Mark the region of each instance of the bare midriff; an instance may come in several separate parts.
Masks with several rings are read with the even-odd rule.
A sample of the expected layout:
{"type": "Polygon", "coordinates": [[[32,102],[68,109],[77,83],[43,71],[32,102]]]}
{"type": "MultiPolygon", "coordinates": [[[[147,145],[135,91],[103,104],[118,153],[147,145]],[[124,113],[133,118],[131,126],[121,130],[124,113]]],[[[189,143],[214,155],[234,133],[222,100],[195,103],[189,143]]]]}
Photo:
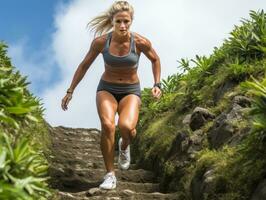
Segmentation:
{"type": "Polygon", "coordinates": [[[101,78],[105,81],[115,83],[125,83],[130,84],[139,83],[139,80],[137,72],[137,68],[126,67],[111,67],[107,65],[105,65],[105,70],[101,78]]]}

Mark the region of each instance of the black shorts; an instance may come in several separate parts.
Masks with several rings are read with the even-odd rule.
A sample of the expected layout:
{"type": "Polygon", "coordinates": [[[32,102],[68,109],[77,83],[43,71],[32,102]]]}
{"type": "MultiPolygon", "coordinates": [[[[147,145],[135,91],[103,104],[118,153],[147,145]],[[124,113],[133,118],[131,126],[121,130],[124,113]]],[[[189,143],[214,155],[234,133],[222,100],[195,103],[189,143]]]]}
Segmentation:
{"type": "Polygon", "coordinates": [[[130,94],[134,94],[140,97],[141,99],[141,92],[140,83],[129,84],[127,83],[115,83],[104,81],[102,78],[99,83],[97,88],[97,92],[100,91],[106,91],[112,94],[119,104],[119,101],[124,97],[130,94]]]}

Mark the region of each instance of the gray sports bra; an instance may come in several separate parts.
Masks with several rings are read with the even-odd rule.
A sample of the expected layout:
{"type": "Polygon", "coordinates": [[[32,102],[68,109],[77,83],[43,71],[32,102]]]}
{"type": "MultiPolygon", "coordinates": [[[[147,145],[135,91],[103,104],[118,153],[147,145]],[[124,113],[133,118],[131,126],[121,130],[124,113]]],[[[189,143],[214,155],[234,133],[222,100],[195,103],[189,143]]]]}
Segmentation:
{"type": "Polygon", "coordinates": [[[116,56],[109,53],[109,49],[112,35],[112,32],[109,32],[107,36],[107,37],[104,49],[102,52],[103,58],[105,63],[110,66],[113,67],[124,67],[137,68],[138,66],[139,56],[136,52],[135,46],[134,37],[133,33],[130,33],[131,37],[130,38],[130,49],[128,54],[123,56],[116,56]]]}

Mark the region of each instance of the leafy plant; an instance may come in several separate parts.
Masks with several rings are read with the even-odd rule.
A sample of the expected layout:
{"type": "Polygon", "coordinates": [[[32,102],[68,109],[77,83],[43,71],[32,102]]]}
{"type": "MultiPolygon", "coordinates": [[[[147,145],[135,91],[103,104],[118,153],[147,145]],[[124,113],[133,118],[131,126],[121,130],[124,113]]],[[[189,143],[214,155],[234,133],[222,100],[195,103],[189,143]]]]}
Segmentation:
{"type": "Polygon", "coordinates": [[[163,92],[164,93],[172,93],[177,91],[179,85],[180,79],[183,76],[180,74],[174,74],[167,77],[167,78],[162,80],[163,92]]]}
{"type": "Polygon", "coordinates": [[[34,124],[38,124],[42,122],[43,109],[39,99],[33,96],[27,89],[28,84],[26,77],[22,77],[18,71],[14,72],[14,68],[11,64],[10,60],[6,55],[6,45],[0,42],[0,118],[1,122],[0,127],[0,199],[13,200],[32,200],[47,199],[51,194],[50,190],[47,185],[46,180],[48,179],[47,174],[48,164],[39,146],[43,145],[39,143],[37,144],[33,133],[39,131],[31,128],[34,124]]]}
{"type": "Polygon", "coordinates": [[[252,95],[253,97],[253,104],[250,114],[254,116],[254,120],[253,124],[255,129],[258,131],[262,131],[266,132],[266,78],[261,81],[263,82],[260,82],[253,77],[252,76],[253,82],[249,81],[242,83],[242,87],[248,90],[248,93],[252,95]]]}
{"type": "Polygon", "coordinates": [[[7,134],[3,132],[0,132],[0,181],[1,179],[5,180],[6,184],[3,182],[2,184],[6,186],[0,193],[0,197],[3,196],[8,196],[8,191],[13,189],[19,193],[21,197],[25,197],[30,198],[31,196],[40,197],[44,197],[51,194],[46,187],[46,183],[44,181],[48,179],[45,177],[47,168],[47,164],[42,156],[37,154],[29,145],[29,139],[24,137],[17,141],[14,147],[14,145],[7,134]],[[11,182],[14,185],[10,185],[11,182]]]}
{"type": "Polygon", "coordinates": [[[266,15],[263,10],[256,12],[254,11],[250,11],[250,15],[251,19],[243,19],[242,22],[242,26],[235,26],[235,29],[230,33],[231,37],[230,36],[228,40],[225,40],[225,49],[226,47],[228,53],[232,56],[237,56],[242,61],[249,61],[253,59],[261,58],[265,56],[266,36],[266,15]]]}
{"type": "Polygon", "coordinates": [[[187,59],[181,58],[181,60],[177,62],[180,64],[178,67],[179,68],[183,71],[181,72],[182,74],[189,71],[191,68],[189,62],[189,60],[187,59]]]}

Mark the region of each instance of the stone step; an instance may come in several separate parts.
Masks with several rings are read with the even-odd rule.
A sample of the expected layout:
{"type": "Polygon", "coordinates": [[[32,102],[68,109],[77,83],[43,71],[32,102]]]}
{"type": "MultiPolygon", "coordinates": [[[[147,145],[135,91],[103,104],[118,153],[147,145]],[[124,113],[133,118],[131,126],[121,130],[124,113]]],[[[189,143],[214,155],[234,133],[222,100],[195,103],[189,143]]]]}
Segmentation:
{"type": "Polygon", "coordinates": [[[72,151],[70,150],[75,150],[80,149],[80,151],[87,151],[93,149],[95,149],[100,150],[100,146],[99,144],[95,144],[87,143],[81,144],[77,142],[73,143],[68,142],[64,141],[52,141],[52,145],[51,145],[53,149],[63,150],[61,149],[72,151]]]}
{"type": "Polygon", "coordinates": [[[53,140],[58,141],[62,141],[76,143],[99,143],[100,139],[101,138],[95,137],[97,138],[94,138],[87,136],[84,137],[84,136],[66,137],[62,137],[64,136],[55,135],[57,136],[53,136],[53,140]]]}
{"type": "MultiPolygon", "coordinates": [[[[75,169],[77,170],[70,168],[58,168],[50,167],[49,170],[50,174],[54,177],[56,176],[57,178],[72,177],[80,178],[84,179],[88,181],[98,180],[100,181],[106,173],[106,169],[75,169]]],[[[140,183],[151,183],[156,181],[156,178],[152,172],[141,169],[134,170],[130,169],[125,171],[119,169],[115,169],[116,176],[119,181],[124,181],[140,183]]]]}
{"type": "MultiPolygon", "coordinates": [[[[74,161],[55,158],[51,159],[52,164],[54,167],[55,168],[63,170],[65,168],[71,168],[74,170],[84,170],[82,169],[89,170],[94,170],[96,169],[105,170],[105,165],[103,159],[93,160],[94,161],[88,160],[89,161],[84,161],[78,160],[80,161],[74,161]]],[[[135,163],[131,163],[129,169],[130,170],[135,170],[140,168],[135,164],[135,163]]],[[[114,166],[115,170],[117,170],[119,169],[117,161],[117,158],[115,158],[114,166]]],[[[50,165],[51,167],[51,164],[50,165]]]]}
{"type": "Polygon", "coordinates": [[[73,168],[79,169],[94,168],[94,169],[99,168],[104,168],[104,162],[102,158],[101,158],[98,160],[90,161],[92,160],[85,161],[87,160],[69,160],[57,158],[53,158],[55,159],[52,159],[53,165],[57,165],[60,164],[66,166],[64,167],[71,166],[73,168]]]}
{"type": "Polygon", "coordinates": [[[110,199],[117,200],[157,200],[178,200],[178,198],[177,194],[165,194],[156,192],[152,193],[136,193],[130,190],[125,190],[123,191],[118,192],[111,194],[112,193],[99,196],[86,197],[84,200],[86,199],[93,200],[112,200],[110,199]]]}
{"type": "Polygon", "coordinates": [[[100,141],[101,135],[102,134],[89,134],[85,135],[83,134],[79,134],[67,132],[53,132],[55,133],[51,133],[52,139],[58,140],[69,141],[81,141],[81,142],[85,141],[89,142],[100,141]]]}
{"type": "MultiPolygon", "coordinates": [[[[87,151],[83,151],[83,152],[76,151],[74,155],[71,150],[60,150],[56,151],[56,155],[58,157],[62,157],[68,159],[73,159],[77,158],[78,159],[83,159],[87,160],[92,158],[93,159],[97,157],[102,156],[101,150],[100,149],[96,149],[94,148],[87,151]]],[[[51,156],[51,157],[55,157],[56,156],[51,156]]],[[[54,153],[55,155],[55,152],[54,153]]]]}
{"type": "Polygon", "coordinates": [[[177,200],[178,198],[177,194],[173,193],[170,193],[166,194],[157,192],[151,193],[142,193],[144,192],[137,193],[133,191],[128,189],[124,190],[116,190],[118,189],[112,190],[102,190],[98,188],[93,188],[88,191],[84,191],[76,193],[70,193],[60,192],[58,193],[61,198],[62,199],[67,200],[65,199],[73,200],[71,199],[96,200],[100,199],[105,200],[115,199],[134,200],[151,200],[155,199],[162,200],[177,200]]]}
{"type": "Polygon", "coordinates": [[[117,190],[127,190],[125,189],[131,190],[135,192],[140,192],[149,193],[159,191],[159,184],[157,183],[138,183],[130,182],[118,181],[117,184],[117,190]]]}
{"type": "MultiPolygon", "coordinates": [[[[123,170],[115,170],[117,177],[119,181],[127,181],[139,183],[149,183],[156,182],[157,177],[155,177],[153,173],[150,171],[149,171],[142,169],[134,169],[130,168],[130,169],[125,171],[123,170]]],[[[133,167],[132,165],[131,167],[133,167]]]]}
{"type": "Polygon", "coordinates": [[[54,135],[56,136],[51,136],[53,137],[52,140],[57,142],[74,143],[82,144],[87,143],[92,143],[90,144],[96,143],[100,143],[100,139],[97,135],[97,137],[81,136],[70,137],[59,135],[54,135]]]}
{"type": "MultiPolygon", "coordinates": [[[[103,157],[101,151],[100,151],[96,149],[91,149],[90,151],[82,153],[83,152],[75,152],[74,156],[73,153],[71,151],[67,152],[69,151],[60,150],[62,151],[57,151],[56,156],[50,156],[50,159],[53,161],[65,163],[72,164],[79,163],[79,164],[81,163],[86,165],[86,163],[91,161],[100,162],[98,161],[103,162],[103,157]]],[[[117,163],[118,161],[118,156],[115,156],[119,153],[115,152],[114,158],[114,162],[117,163]]]]}
{"type": "Polygon", "coordinates": [[[71,141],[71,140],[73,141],[82,142],[86,140],[89,142],[98,141],[100,141],[101,135],[99,134],[86,135],[82,134],[69,133],[67,132],[62,133],[58,132],[59,133],[55,133],[51,134],[52,139],[59,140],[67,141],[71,141]]]}
{"type": "MultiPolygon", "coordinates": [[[[74,193],[85,191],[88,191],[93,188],[98,188],[99,186],[102,182],[102,180],[95,180],[89,181],[81,177],[73,176],[71,177],[63,177],[53,181],[54,182],[50,182],[50,185],[54,188],[56,188],[60,190],[60,191],[74,193]]],[[[135,192],[136,193],[142,192],[143,193],[148,193],[155,192],[159,191],[159,184],[157,183],[139,183],[122,181],[118,181],[117,183],[117,187],[114,191],[126,190],[131,190],[135,192]]]]}
{"type": "Polygon", "coordinates": [[[50,186],[58,191],[58,198],[55,200],[91,200],[89,199],[114,200],[122,199],[129,200],[147,200],[158,199],[167,200],[178,199],[176,194],[165,194],[159,193],[159,183],[156,183],[157,179],[152,172],[142,169],[138,169],[136,164],[131,164],[130,169],[125,171],[118,169],[117,163],[118,157],[117,158],[118,152],[115,152],[115,171],[118,182],[117,183],[117,188],[113,190],[102,190],[98,187],[102,182],[106,171],[100,147],[100,139],[101,135],[98,129],[75,129],[61,126],[53,128],[52,137],[52,156],[48,158],[50,163],[49,174],[52,177],[49,182],[50,186]]]}
{"type": "Polygon", "coordinates": [[[100,130],[92,128],[87,129],[85,128],[73,128],[69,127],[57,126],[58,127],[53,127],[52,131],[54,132],[52,133],[58,133],[56,132],[64,133],[68,133],[76,135],[85,135],[89,136],[92,135],[96,135],[100,134],[100,130]]]}
{"type": "MultiPolygon", "coordinates": [[[[77,153],[74,155],[67,152],[59,152],[58,151],[57,156],[51,156],[50,159],[53,162],[59,162],[63,163],[74,164],[79,163],[77,164],[82,164],[86,165],[89,162],[94,162],[99,163],[99,162],[103,163],[104,161],[103,157],[101,153],[95,154],[87,154],[87,152],[83,154],[79,153],[77,153]]],[[[118,162],[118,158],[116,155],[114,158],[114,162],[116,163],[118,162]]]]}
{"type": "MultiPolygon", "coordinates": [[[[96,161],[88,161],[85,166],[81,164],[79,164],[71,165],[72,168],[76,170],[85,169],[105,169],[105,166],[103,160],[100,160],[96,161]]],[[[53,160],[53,164],[52,165],[56,167],[54,168],[59,168],[63,169],[64,168],[68,168],[69,166],[69,164],[64,162],[59,162],[55,160],[53,160]]],[[[138,166],[136,164],[132,163],[129,168],[130,169],[138,169],[138,166]]],[[[118,169],[118,165],[116,161],[114,164],[115,169],[118,169]]]]}
{"type": "MultiPolygon", "coordinates": [[[[78,162],[85,163],[89,161],[99,161],[99,160],[103,161],[103,157],[101,153],[99,154],[92,154],[88,155],[79,153],[78,154],[76,153],[71,155],[70,153],[62,152],[58,152],[58,155],[56,157],[54,156],[51,157],[51,160],[55,160],[63,162],[78,162]]],[[[117,161],[117,158],[114,158],[115,161],[117,161]]]]}

